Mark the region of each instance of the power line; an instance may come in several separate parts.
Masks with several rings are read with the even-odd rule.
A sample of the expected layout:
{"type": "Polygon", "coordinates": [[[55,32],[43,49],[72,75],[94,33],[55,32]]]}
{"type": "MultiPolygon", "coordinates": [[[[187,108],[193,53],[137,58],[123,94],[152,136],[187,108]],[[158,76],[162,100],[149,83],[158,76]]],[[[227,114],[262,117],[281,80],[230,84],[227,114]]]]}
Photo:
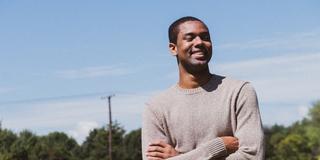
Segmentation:
{"type": "MultiPolygon", "coordinates": [[[[67,99],[77,98],[82,97],[87,97],[104,95],[112,93],[112,92],[95,92],[91,93],[87,93],[70,95],[55,96],[49,97],[43,97],[27,99],[15,100],[4,101],[0,101],[0,105],[18,104],[30,103],[37,102],[54,100],[67,99]]],[[[149,96],[151,95],[131,92],[124,92],[118,91],[120,92],[113,92],[113,93],[117,93],[117,96],[149,96]]]]}
{"type": "Polygon", "coordinates": [[[69,99],[81,97],[97,96],[100,95],[109,93],[111,92],[95,92],[93,93],[88,93],[78,94],[68,95],[56,96],[46,97],[32,98],[28,99],[14,100],[4,101],[0,102],[0,106],[2,104],[10,104],[25,103],[29,103],[43,101],[55,100],[64,99],[69,99]]]}

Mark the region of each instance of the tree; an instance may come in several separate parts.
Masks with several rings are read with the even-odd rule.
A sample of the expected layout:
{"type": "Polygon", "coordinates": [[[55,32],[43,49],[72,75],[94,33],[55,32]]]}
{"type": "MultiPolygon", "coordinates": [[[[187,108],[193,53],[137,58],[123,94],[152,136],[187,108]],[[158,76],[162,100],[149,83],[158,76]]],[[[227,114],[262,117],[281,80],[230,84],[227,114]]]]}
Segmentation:
{"type": "Polygon", "coordinates": [[[270,128],[266,128],[265,131],[267,147],[266,154],[266,159],[271,160],[284,160],[288,159],[293,160],[320,160],[320,100],[319,102],[314,103],[313,107],[309,111],[309,116],[300,121],[295,122],[291,126],[287,127],[280,126],[276,125],[270,128]]]}
{"type": "Polygon", "coordinates": [[[37,144],[38,140],[37,136],[35,135],[31,132],[27,130],[23,130],[25,131],[20,132],[18,139],[12,144],[10,148],[10,152],[13,154],[12,159],[15,160],[22,160],[35,159],[37,158],[34,152],[34,146],[37,144]]]}
{"type": "Polygon", "coordinates": [[[285,127],[281,125],[277,125],[277,124],[269,128],[267,126],[264,130],[265,134],[266,150],[266,159],[268,159],[273,160],[276,155],[276,153],[275,153],[277,145],[281,142],[280,141],[286,137],[288,133],[288,129],[285,127]]]}
{"type": "MultiPolygon", "coordinates": [[[[82,145],[82,154],[81,158],[85,160],[107,160],[109,159],[108,152],[108,130],[104,127],[101,128],[92,130],[89,135],[85,141],[82,145]]],[[[123,152],[123,148],[122,144],[123,138],[125,131],[122,127],[120,127],[118,123],[114,123],[112,127],[112,155],[113,159],[118,160],[123,159],[125,153],[123,152]]]]}
{"type": "Polygon", "coordinates": [[[123,145],[125,154],[125,156],[124,160],[137,160],[142,159],[141,144],[141,129],[137,129],[132,131],[126,135],[125,136],[123,141],[123,145]]]}
{"type": "Polygon", "coordinates": [[[281,141],[276,148],[276,157],[280,159],[287,160],[285,159],[296,160],[310,160],[311,158],[311,152],[310,148],[306,145],[305,144],[307,143],[307,139],[302,135],[298,134],[291,133],[293,134],[290,134],[281,141]]]}
{"type": "Polygon", "coordinates": [[[315,159],[320,160],[320,121],[320,101],[318,101],[314,103],[312,108],[309,110],[309,114],[310,124],[307,128],[306,131],[306,136],[307,136],[309,141],[308,145],[312,150],[312,158],[315,159]]]}
{"type": "Polygon", "coordinates": [[[3,160],[11,160],[12,158],[12,152],[11,154],[10,149],[12,145],[17,139],[18,137],[11,131],[6,129],[2,129],[1,127],[0,132],[0,159],[3,160]]]}
{"type": "Polygon", "coordinates": [[[320,101],[318,101],[314,103],[312,108],[309,111],[309,116],[311,121],[314,126],[320,127],[320,101]]]}
{"type": "Polygon", "coordinates": [[[51,133],[50,133],[46,136],[40,137],[39,143],[34,147],[38,159],[55,160],[75,160],[79,159],[78,156],[80,152],[80,147],[74,139],[69,137],[64,133],[60,132],[53,132],[51,133]]]}

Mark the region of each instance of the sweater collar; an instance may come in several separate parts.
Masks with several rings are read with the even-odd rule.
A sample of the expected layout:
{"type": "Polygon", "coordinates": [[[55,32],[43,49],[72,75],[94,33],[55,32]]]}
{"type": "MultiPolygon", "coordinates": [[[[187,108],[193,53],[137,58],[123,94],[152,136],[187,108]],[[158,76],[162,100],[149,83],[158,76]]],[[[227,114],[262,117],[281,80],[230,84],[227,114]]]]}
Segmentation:
{"type": "Polygon", "coordinates": [[[215,79],[215,75],[213,75],[209,78],[211,79],[205,84],[196,88],[187,89],[185,88],[180,87],[178,83],[177,84],[173,86],[175,90],[176,90],[180,93],[185,94],[197,94],[203,92],[208,92],[214,83],[215,79]]]}

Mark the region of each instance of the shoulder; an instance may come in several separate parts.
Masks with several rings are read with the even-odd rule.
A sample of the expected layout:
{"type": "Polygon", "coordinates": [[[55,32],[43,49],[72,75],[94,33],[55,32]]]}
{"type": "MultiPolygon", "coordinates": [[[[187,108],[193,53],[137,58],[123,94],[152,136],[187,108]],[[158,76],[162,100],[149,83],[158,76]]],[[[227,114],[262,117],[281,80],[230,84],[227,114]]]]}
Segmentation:
{"type": "Polygon", "coordinates": [[[167,89],[160,92],[151,97],[147,102],[148,103],[150,103],[151,104],[164,102],[169,100],[172,99],[172,96],[175,95],[175,91],[174,86],[172,86],[168,88],[167,89]]]}
{"type": "Polygon", "coordinates": [[[217,80],[220,81],[218,86],[218,90],[221,92],[230,93],[234,96],[243,95],[251,95],[256,96],[256,92],[252,84],[248,81],[235,79],[234,78],[218,75],[214,75],[217,80]]]}
{"type": "Polygon", "coordinates": [[[216,80],[216,81],[220,81],[217,83],[221,83],[219,85],[220,88],[230,90],[240,90],[245,86],[251,86],[250,83],[250,82],[242,80],[235,79],[231,77],[228,77],[220,75],[213,75],[216,80]]]}
{"type": "Polygon", "coordinates": [[[149,110],[155,112],[161,112],[165,106],[166,106],[171,103],[171,102],[174,98],[175,92],[174,86],[171,87],[165,90],[158,93],[150,98],[145,104],[145,110],[149,110]]]}

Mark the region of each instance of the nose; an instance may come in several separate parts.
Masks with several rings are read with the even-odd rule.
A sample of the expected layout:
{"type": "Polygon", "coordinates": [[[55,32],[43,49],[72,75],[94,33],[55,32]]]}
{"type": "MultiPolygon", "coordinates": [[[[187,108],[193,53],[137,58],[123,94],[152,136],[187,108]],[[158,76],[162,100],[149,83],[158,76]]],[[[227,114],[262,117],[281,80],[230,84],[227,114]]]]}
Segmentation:
{"type": "Polygon", "coordinates": [[[194,40],[195,46],[202,45],[203,44],[203,40],[198,36],[197,37],[196,36],[194,40]]]}

